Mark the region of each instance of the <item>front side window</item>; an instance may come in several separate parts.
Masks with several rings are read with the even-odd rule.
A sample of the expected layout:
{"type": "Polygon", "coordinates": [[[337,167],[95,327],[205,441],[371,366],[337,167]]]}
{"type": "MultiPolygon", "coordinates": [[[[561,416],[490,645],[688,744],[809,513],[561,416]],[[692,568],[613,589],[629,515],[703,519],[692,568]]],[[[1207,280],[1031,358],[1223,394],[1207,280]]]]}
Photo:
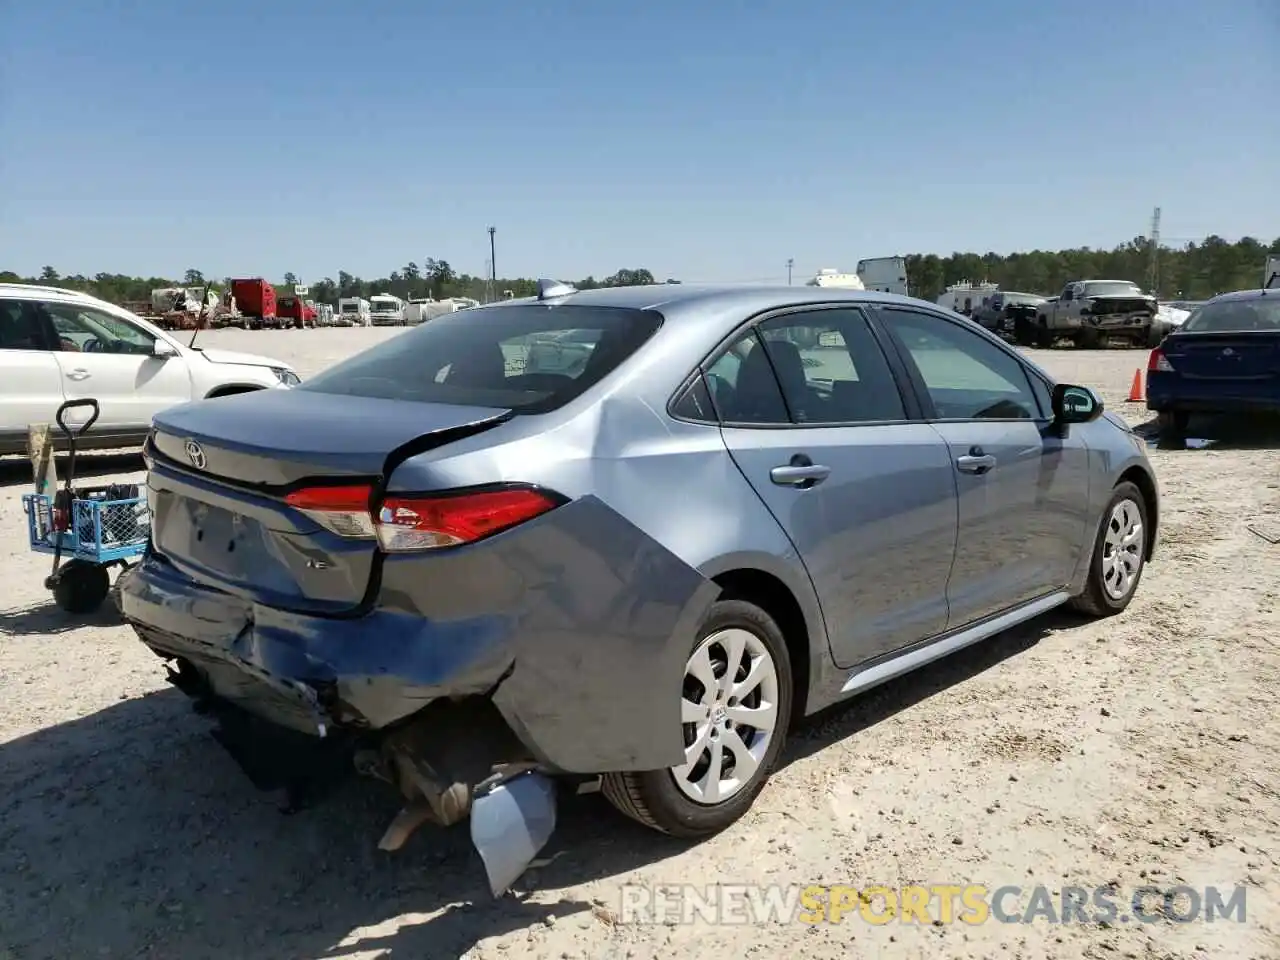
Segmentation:
{"type": "Polygon", "coordinates": [[[634,354],[660,328],[661,316],[655,311],[588,306],[526,304],[483,308],[446,314],[335,365],[297,388],[322,393],[421,402],[500,407],[523,413],[540,413],[556,409],[589,389],[634,354]]]}
{"type": "Polygon", "coordinates": [[[886,307],[884,315],[891,330],[914,365],[940,419],[973,420],[1037,419],[1039,408],[1022,363],[978,333],[939,317],[914,311],[886,307]]]}
{"type": "Polygon", "coordinates": [[[43,307],[47,313],[58,336],[60,349],[64,351],[124,355],[149,355],[154,352],[156,337],[125,320],[99,310],[71,304],[45,303],[43,307]]]}

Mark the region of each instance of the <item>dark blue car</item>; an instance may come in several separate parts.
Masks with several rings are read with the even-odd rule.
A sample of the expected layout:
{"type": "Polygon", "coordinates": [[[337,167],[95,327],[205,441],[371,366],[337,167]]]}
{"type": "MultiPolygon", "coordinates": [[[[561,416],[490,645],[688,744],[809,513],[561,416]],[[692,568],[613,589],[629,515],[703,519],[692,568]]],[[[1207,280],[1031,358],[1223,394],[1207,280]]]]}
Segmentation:
{"type": "Polygon", "coordinates": [[[1260,411],[1280,411],[1280,290],[1250,290],[1223,294],[1199,306],[1182,326],[1167,336],[1150,354],[1146,389],[1148,409],[1158,413],[1161,441],[1177,444],[1184,442],[1190,414],[1260,411]]]}

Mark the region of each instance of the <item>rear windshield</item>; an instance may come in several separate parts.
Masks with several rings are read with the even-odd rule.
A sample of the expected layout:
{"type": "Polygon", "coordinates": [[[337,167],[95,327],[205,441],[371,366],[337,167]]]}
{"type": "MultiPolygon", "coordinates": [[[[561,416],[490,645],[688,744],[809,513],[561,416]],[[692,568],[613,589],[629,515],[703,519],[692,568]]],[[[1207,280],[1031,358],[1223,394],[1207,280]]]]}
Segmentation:
{"type": "Polygon", "coordinates": [[[1229,300],[1206,304],[1196,309],[1180,328],[1183,332],[1239,332],[1280,330],[1280,296],[1268,296],[1247,300],[1229,300]]]}
{"type": "Polygon", "coordinates": [[[654,311],[590,306],[524,304],[478,308],[446,314],[347,359],[294,388],[323,393],[410,401],[510,408],[518,412],[537,413],[553,410],[584,392],[631,356],[661,325],[661,316],[654,311]]]}

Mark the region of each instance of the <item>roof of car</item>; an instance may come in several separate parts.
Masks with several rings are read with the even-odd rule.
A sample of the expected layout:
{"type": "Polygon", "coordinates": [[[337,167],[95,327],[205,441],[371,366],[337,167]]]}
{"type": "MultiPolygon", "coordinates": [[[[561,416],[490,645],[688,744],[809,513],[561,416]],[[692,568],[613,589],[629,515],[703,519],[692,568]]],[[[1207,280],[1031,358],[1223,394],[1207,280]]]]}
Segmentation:
{"type": "Polygon", "coordinates": [[[71,289],[47,285],[4,283],[0,283],[0,295],[22,299],[43,298],[62,298],[72,300],[85,300],[96,301],[97,299],[86,293],[71,289]]]}
{"type": "MultiPolygon", "coordinates": [[[[647,309],[664,311],[698,305],[741,309],[748,312],[758,312],[778,305],[841,302],[860,303],[889,303],[929,308],[935,312],[939,309],[936,304],[895,294],[871,291],[801,286],[771,286],[716,284],[652,284],[654,285],[610,287],[579,290],[540,302],[555,304],[647,309]]],[[[530,297],[497,302],[494,306],[538,303],[538,299],[530,297]]]]}
{"type": "Polygon", "coordinates": [[[1280,297],[1280,290],[1272,289],[1250,289],[1224,293],[1210,299],[1205,303],[1214,303],[1234,301],[1244,301],[1272,297],[1280,297]]]}

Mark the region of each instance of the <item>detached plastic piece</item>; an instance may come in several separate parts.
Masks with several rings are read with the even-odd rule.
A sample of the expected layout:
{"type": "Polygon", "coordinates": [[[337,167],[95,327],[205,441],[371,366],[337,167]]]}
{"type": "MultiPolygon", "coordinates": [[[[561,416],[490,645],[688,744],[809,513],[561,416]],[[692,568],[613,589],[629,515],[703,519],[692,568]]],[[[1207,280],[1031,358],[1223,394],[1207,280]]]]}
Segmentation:
{"type": "Polygon", "coordinates": [[[472,841],[483,861],[493,897],[500,897],[523,874],[549,839],[556,825],[555,784],[544,775],[531,770],[474,797],[470,820],[472,841]]]}

